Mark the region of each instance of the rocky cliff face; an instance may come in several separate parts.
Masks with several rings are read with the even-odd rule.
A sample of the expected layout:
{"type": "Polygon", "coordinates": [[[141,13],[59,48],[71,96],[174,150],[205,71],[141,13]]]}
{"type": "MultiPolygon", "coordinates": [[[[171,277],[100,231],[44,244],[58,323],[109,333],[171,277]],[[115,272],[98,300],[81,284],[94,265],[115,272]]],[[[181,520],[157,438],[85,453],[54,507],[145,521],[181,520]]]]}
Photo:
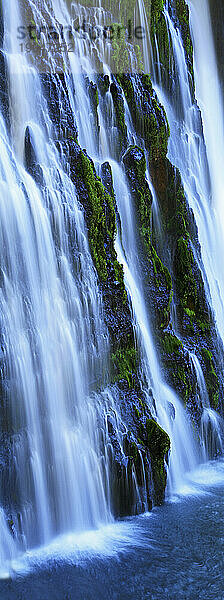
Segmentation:
{"type": "MultiPolygon", "coordinates": [[[[113,104],[117,134],[117,158],[122,162],[136,209],[138,228],[138,242],[147,300],[153,317],[154,337],[161,356],[166,378],[186,404],[196,425],[200,422],[201,409],[197,399],[197,382],[188,351],[194,351],[200,358],[206,380],[211,406],[221,409],[221,380],[219,376],[220,363],[216,350],[216,335],[212,315],[207,302],[200,267],[200,250],[195,223],[185,198],[179,175],[167,158],[169,127],[166,116],[153,89],[150,76],[142,73],[135,76],[122,72],[109,77],[97,75],[96,83],[86,82],[91,103],[96,141],[99,135],[98,105],[110,91],[113,104]],[[147,165],[157,197],[161,215],[162,243],[158,238],[152,215],[152,194],[146,178],[147,165]],[[137,143],[129,144],[125,116],[125,100],[128,106],[135,129],[137,143]],[[175,332],[172,319],[172,308],[175,304],[180,338],[175,332]],[[192,249],[196,248],[198,260],[192,249]]],[[[79,134],[72,112],[64,74],[54,76],[42,76],[42,85],[54,126],[53,131],[62,160],[75,186],[78,198],[83,207],[92,257],[98,276],[100,292],[102,296],[110,344],[109,371],[107,383],[116,390],[117,405],[124,425],[122,433],[123,447],[119,443],[117,431],[112,418],[108,416],[106,427],[113,450],[111,462],[111,477],[113,492],[113,508],[116,515],[129,514],[145,508],[145,491],[148,505],[161,504],[164,498],[166,479],[165,463],[168,459],[170,444],[168,436],[153,419],[145,402],[143,385],[139,368],[139,352],[136,342],[132,316],[124,283],[123,270],[117,259],[115,244],[117,224],[117,208],[110,165],[106,161],[98,174],[93,163],[79,143],[79,134]],[[141,498],[137,500],[133,483],[133,473],[141,493],[141,498]]],[[[164,0],[152,1],[147,0],[146,7],[151,20],[152,47],[156,33],[160,51],[161,69],[170,90],[169,42],[163,8],[164,0]]],[[[189,69],[189,77],[192,77],[192,49],[188,21],[188,9],[184,0],[170,2],[183,37],[189,69]]],[[[39,185],[42,185],[41,170],[35,159],[30,133],[27,129],[25,148],[26,166],[39,185]]],[[[134,14],[132,4],[123,2],[122,19],[134,14]]]]}
{"type": "MultiPolygon", "coordinates": [[[[166,378],[186,404],[196,425],[200,422],[202,408],[198,402],[197,382],[189,353],[193,351],[198,355],[203,369],[210,399],[211,407],[221,409],[220,392],[222,387],[219,371],[220,366],[217,354],[216,334],[212,316],[207,302],[200,267],[200,250],[195,223],[185,198],[179,174],[167,159],[167,147],[169,135],[169,127],[166,116],[155,94],[149,75],[141,74],[134,76],[123,72],[112,76],[111,83],[108,77],[98,75],[96,85],[87,81],[96,130],[94,134],[99,135],[98,105],[110,90],[112,98],[117,132],[117,156],[123,164],[136,208],[139,237],[138,241],[146,294],[153,319],[154,335],[160,354],[166,378]],[[146,179],[146,168],[147,164],[157,197],[161,216],[162,230],[162,243],[158,240],[152,217],[152,195],[146,179]],[[138,145],[129,145],[125,117],[125,100],[128,105],[135,129],[138,145]],[[175,306],[180,337],[175,332],[172,319],[172,306],[175,306]]],[[[108,383],[116,387],[116,395],[120,413],[126,428],[121,452],[113,422],[109,418],[108,433],[114,448],[112,470],[115,514],[126,514],[141,509],[144,504],[144,489],[145,468],[148,505],[157,504],[163,501],[166,479],[164,461],[168,458],[169,438],[154,421],[144,400],[143,386],[139,370],[139,354],[136,343],[132,317],[124,284],[123,271],[117,260],[114,243],[116,232],[116,202],[110,165],[106,162],[102,165],[100,173],[96,173],[93,163],[78,142],[78,131],[72,119],[64,79],[60,74],[60,84],[43,80],[43,88],[53,115],[58,138],[58,146],[76,188],[79,199],[84,208],[91,252],[98,275],[110,341],[110,373],[108,383]],[[137,508],[133,485],[133,469],[142,493],[142,506],[137,508]],[[59,108],[61,99],[57,97],[58,88],[68,106],[66,110],[67,122],[61,122],[59,108]]],[[[161,64],[168,89],[170,85],[170,68],[167,30],[162,1],[145,4],[151,19],[152,47],[156,32],[160,53],[161,64]]],[[[189,30],[188,9],[184,0],[176,0],[171,7],[182,34],[189,68],[189,77],[192,77],[192,47],[189,30]]]]}
{"type": "MultiPolygon", "coordinates": [[[[152,418],[150,411],[145,402],[143,388],[139,371],[139,354],[136,343],[132,316],[124,284],[123,269],[117,259],[115,248],[116,222],[116,202],[110,165],[106,162],[102,164],[99,177],[92,161],[78,143],[78,134],[69,103],[64,77],[62,73],[54,78],[42,76],[43,91],[46,96],[50,113],[54,116],[54,134],[61,158],[75,186],[78,198],[84,209],[90,249],[95,267],[98,274],[99,286],[103,301],[106,325],[108,330],[110,345],[108,384],[112,388],[122,422],[122,448],[118,438],[120,433],[114,423],[113,417],[108,414],[105,426],[113,449],[111,463],[111,482],[114,513],[120,516],[144,510],[146,503],[150,507],[163,501],[166,481],[165,463],[168,459],[170,443],[167,435],[152,418]],[[136,498],[136,480],[141,498],[136,498]],[[63,119],[60,118],[60,107],[63,103],[63,112],[63,119]]],[[[25,147],[26,167],[38,184],[42,185],[40,166],[36,163],[31,134],[27,129],[25,147]]],[[[98,95],[107,93],[100,80],[98,91],[90,86],[92,105],[96,115],[98,95]]],[[[112,85],[114,102],[119,102],[115,81],[112,85]]],[[[122,103],[121,119],[124,123],[124,108],[122,103]]],[[[127,146],[127,141],[123,135],[123,147],[127,146]]],[[[95,381],[96,388],[100,383],[95,381]]]]}

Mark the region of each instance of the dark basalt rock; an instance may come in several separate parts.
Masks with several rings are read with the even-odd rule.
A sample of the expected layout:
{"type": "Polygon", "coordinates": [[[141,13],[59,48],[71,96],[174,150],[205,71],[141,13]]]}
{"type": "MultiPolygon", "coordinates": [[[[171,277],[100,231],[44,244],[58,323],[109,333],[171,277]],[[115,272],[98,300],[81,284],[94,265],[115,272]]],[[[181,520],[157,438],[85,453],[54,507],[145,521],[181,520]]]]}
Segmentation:
{"type": "Polygon", "coordinates": [[[164,487],[166,483],[166,474],[164,464],[164,457],[168,463],[168,454],[170,447],[170,442],[169,437],[159,425],[152,419],[148,419],[146,422],[146,426],[147,438],[146,443],[150,453],[151,458],[152,474],[153,483],[154,489],[154,495],[157,500],[158,505],[162,503],[164,499],[164,487]]]}
{"type": "MultiPolygon", "coordinates": [[[[111,167],[109,162],[104,162],[101,166],[101,177],[103,184],[107,191],[114,200],[114,196],[113,181],[112,172],[111,167]]],[[[114,202],[115,204],[115,199],[114,202]]]]}
{"type": "Polygon", "coordinates": [[[110,438],[113,450],[113,464],[111,472],[111,486],[114,511],[117,516],[121,515],[135,514],[163,502],[166,482],[166,472],[165,463],[168,459],[168,453],[171,446],[167,435],[152,418],[149,408],[136,391],[132,389],[124,382],[123,391],[117,383],[115,393],[124,429],[123,434],[123,453],[115,433],[114,428],[110,426],[110,438]],[[135,490],[135,482],[137,482],[140,498],[136,499],[135,490]]]}
{"type": "Polygon", "coordinates": [[[105,95],[108,91],[110,86],[110,80],[108,75],[98,75],[97,78],[97,86],[101,94],[101,95],[105,95]]]}
{"type": "Polygon", "coordinates": [[[91,107],[92,111],[91,118],[92,116],[92,130],[94,133],[96,147],[100,148],[99,147],[99,130],[100,132],[98,113],[98,107],[99,101],[97,85],[95,84],[91,81],[86,78],[87,88],[90,100],[91,107]]]}
{"type": "Polygon", "coordinates": [[[128,150],[124,156],[123,161],[125,165],[128,170],[128,175],[130,180],[133,180],[133,191],[137,190],[136,189],[136,176],[138,181],[144,181],[146,169],[146,160],[144,152],[141,148],[136,146],[131,146],[128,150]]]}
{"type": "MultiPolygon", "coordinates": [[[[66,84],[66,77],[64,72],[53,75],[49,73],[44,73],[40,74],[42,87],[47,103],[50,118],[53,124],[53,130],[51,133],[53,138],[58,139],[62,139],[71,137],[76,139],[78,134],[76,124],[74,120],[74,114],[72,110],[69,95],[68,88],[66,84]]],[[[71,76],[68,82],[73,94],[74,92],[71,76]]]]}
{"type": "Polygon", "coordinates": [[[2,2],[0,2],[0,105],[1,111],[6,122],[9,126],[8,119],[9,103],[8,94],[7,77],[7,73],[6,60],[2,48],[3,48],[4,34],[3,11],[2,2]]]}
{"type": "Polygon", "coordinates": [[[123,74],[118,76],[119,82],[123,89],[137,133],[140,137],[139,142],[141,144],[143,139],[148,152],[149,162],[154,161],[158,161],[165,157],[167,153],[167,145],[169,134],[169,127],[163,107],[159,103],[155,93],[153,90],[151,80],[149,75],[141,74],[134,77],[127,74],[123,74]]]}
{"type": "MultiPolygon", "coordinates": [[[[211,377],[208,383],[208,389],[211,406],[218,408],[220,400],[220,391],[222,387],[222,378],[221,374],[222,366],[217,350],[220,345],[212,313],[207,301],[204,282],[200,268],[201,258],[201,253],[196,226],[193,214],[188,205],[181,182],[180,174],[166,158],[157,163],[153,162],[151,166],[151,172],[153,184],[156,191],[163,223],[164,239],[164,252],[162,258],[165,262],[169,256],[169,268],[171,273],[174,297],[179,330],[182,338],[183,346],[175,349],[175,358],[176,370],[172,370],[173,353],[168,350],[164,342],[161,348],[164,365],[170,375],[170,382],[186,401],[194,418],[199,422],[201,411],[197,401],[197,384],[194,372],[187,353],[187,349],[197,354],[206,379],[208,375],[204,353],[208,351],[212,356],[215,378],[211,377]]],[[[209,372],[213,372],[210,367],[209,372]]]]}
{"type": "Polygon", "coordinates": [[[7,70],[5,57],[2,50],[0,50],[0,103],[1,111],[6,122],[9,127],[9,102],[8,95],[7,74],[7,70]]]}
{"type": "MultiPolygon", "coordinates": [[[[79,202],[83,206],[91,253],[97,272],[104,305],[105,317],[111,344],[111,370],[108,376],[108,383],[116,385],[118,402],[122,420],[126,425],[123,441],[123,453],[122,455],[112,420],[108,420],[108,433],[114,450],[111,465],[111,484],[113,491],[114,512],[118,515],[138,512],[145,509],[145,490],[149,507],[162,501],[165,488],[166,476],[164,465],[165,453],[158,458],[160,468],[151,456],[148,445],[150,436],[147,432],[146,421],[151,419],[150,409],[144,405],[140,379],[138,375],[138,351],[136,347],[132,316],[124,284],[123,271],[122,266],[118,263],[114,245],[116,230],[116,208],[111,169],[108,163],[104,163],[101,168],[102,181],[97,174],[93,163],[76,141],[75,130],[67,137],[68,129],[64,120],[62,129],[59,121],[61,112],[57,106],[59,98],[54,95],[55,87],[48,78],[44,81],[48,91],[48,102],[54,114],[56,144],[63,164],[74,184],[79,202]],[[141,501],[136,497],[134,481],[137,481],[141,492],[141,501]],[[146,490],[143,472],[143,464],[146,472],[146,490]]],[[[27,128],[25,139],[25,155],[27,168],[33,176],[37,176],[37,164],[31,128],[27,128]]],[[[140,149],[134,159],[143,158],[140,149]]],[[[91,87],[90,93],[96,97],[96,90],[91,87]]],[[[74,128],[74,121],[68,121],[74,128]]],[[[65,93],[64,98],[69,98],[65,93]]]]}
{"type": "Polygon", "coordinates": [[[125,121],[124,101],[122,94],[122,90],[118,83],[116,79],[114,78],[110,86],[110,90],[113,100],[116,117],[116,121],[119,134],[119,138],[118,140],[119,146],[118,150],[119,154],[123,153],[127,143],[127,127],[125,121]]]}
{"type": "Polygon", "coordinates": [[[31,127],[27,126],[25,133],[24,151],[25,157],[25,164],[26,168],[29,173],[33,178],[37,184],[37,185],[42,186],[44,185],[44,181],[43,172],[41,167],[38,163],[37,160],[34,146],[34,142],[32,138],[32,132],[31,127]]]}
{"type": "Polygon", "coordinates": [[[142,149],[133,145],[128,150],[123,158],[126,173],[129,183],[131,191],[135,201],[140,239],[139,254],[142,258],[141,265],[143,272],[146,292],[151,309],[154,316],[153,322],[156,333],[160,335],[162,330],[168,325],[170,316],[170,305],[172,298],[172,284],[170,275],[168,270],[162,263],[154,247],[152,237],[151,216],[152,196],[145,176],[146,168],[146,161],[144,153],[142,149]]]}

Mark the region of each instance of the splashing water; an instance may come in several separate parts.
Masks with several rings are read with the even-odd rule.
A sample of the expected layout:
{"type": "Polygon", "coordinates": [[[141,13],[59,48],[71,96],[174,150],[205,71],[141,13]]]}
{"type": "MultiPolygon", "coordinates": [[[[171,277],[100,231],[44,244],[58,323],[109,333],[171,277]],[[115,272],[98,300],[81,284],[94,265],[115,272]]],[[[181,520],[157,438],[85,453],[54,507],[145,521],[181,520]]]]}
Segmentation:
{"type": "MultiPolygon", "coordinates": [[[[95,381],[104,386],[103,373],[107,364],[108,342],[100,295],[88,245],[84,219],[73,184],[63,169],[56,146],[48,137],[52,124],[42,92],[40,76],[27,58],[18,53],[14,25],[24,21],[17,0],[3,0],[5,30],[4,50],[8,71],[11,131],[8,136],[2,117],[0,121],[1,222],[0,233],[2,249],[0,303],[2,316],[1,327],[5,350],[3,361],[7,376],[6,403],[9,416],[13,458],[7,467],[8,487],[14,490],[18,502],[9,507],[18,538],[14,542],[7,526],[7,517],[1,508],[0,515],[1,530],[0,559],[3,564],[17,554],[17,544],[24,549],[51,543],[54,537],[96,528],[111,521],[109,494],[109,460],[102,461],[98,424],[102,417],[101,401],[109,402],[109,391],[99,397],[91,393],[95,381]],[[42,174],[42,185],[38,187],[24,167],[24,140],[28,130],[31,137],[36,159],[42,174]],[[75,239],[72,249],[69,233],[72,229],[75,239]]],[[[108,157],[112,167],[115,192],[121,223],[122,234],[117,236],[116,247],[118,258],[124,267],[125,281],[134,315],[134,321],[141,354],[141,368],[147,383],[145,393],[153,415],[171,438],[171,451],[168,472],[168,494],[176,492],[183,484],[186,471],[193,469],[201,459],[196,445],[189,420],[180,400],[163,379],[153,339],[136,252],[135,218],[128,187],[122,168],[115,159],[116,153],[113,138],[116,126],[109,91],[107,95],[108,121],[102,104],[97,108],[100,125],[100,150],[93,134],[94,128],[84,72],[94,82],[94,47],[99,57],[106,54],[100,43],[90,45],[87,39],[76,39],[75,52],[65,59],[64,70],[71,73],[72,84],[68,79],[67,84],[81,145],[86,148],[97,166],[108,157]],[[107,138],[108,126],[112,133],[109,144],[107,138]],[[154,403],[151,398],[150,387],[153,393],[154,403]]],[[[169,151],[175,163],[178,154],[186,189],[190,193],[193,180],[197,190],[196,212],[202,227],[199,231],[202,237],[204,224],[209,222],[209,233],[212,245],[213,222],[208,210],[203,212],[198,196],[206,189],[208,178],[197,178],[193,169],[197,161],[196,140],[192,141],[192,162],[189,167],[191,153],[187,151],[188,163],[182,145],[175,155],[172,134],[169,151]]],[[[70,21],[68,7],[63,0],[44,1],[34,6],[29,0],[27,4],[38,25],[45,14],[48,23],[68,25],[70,21]]],[[[213,300],[220,295],[221,283],[218,278],[218,266],[208,252],[203,258],[218,323],[222,322],[222,300],[213,300]]],[[[55,71],[56,61],[47,41],[47,66],[51,75],[55,71]]],[[[164,99],[171,127],[175,128],[175,111],[164,99]]],[[[222,181],[216,186],[214,179],[214,194],[217,199],[215,211],[220,215],[221,207],[218,197],[222,181]]],[[[183,91],[186,113],[192,110],[185,80],[183,91]]],[[[143,2],[139,2],[139,15],[146,28],[146,16],[143,2]]],[[[149,43],[145,47],[145,67],[149,70],[149,43]]],[[[193,125],[191,119],[188,123],[188,140],[192,140],[193,125]]],[[[135,139],[128,114],[129,138],[135,139]]],[[[1,482],[1,502],[6,505],[3,487],[1,482]]],[[[181,82],[185,75],[184,61],[181,65],[181,82]]],[[[104,62],[103,71],[111,77],[108,67],[104,62]]],[[[221,247],[223,231],[220,224],[219,242],[221,247]]],[[[212,134],[208,123],[207,144],[212,134]]],[[[99,6],[103,26],[104,13],[99,6]]],[[[213,417],[206,406],[211,423],[213,417]]],[[[80,7],[79,20],[84,16],[80,7]]],[[[177,39],[177,54],[181,46],[177,39]]]]}
{"type": "MultiPolygon", "coordinates": [[[[224,240],[223,235],[222,202],[223,192],[223,171],[221,164],[224,147],[224,119],[223,102],[213,42],[208,2],[196,2],[189,0],[190,18],[194,48],[194,65],[196,96],[201,112],[203,127],[202,131],[200,120],[200,114],[197,106],[193,101],[183,43],[179,29],[173,23],[167,7],[164,12],[174,57],[176,87],[171,96],[163,87],[161,77],[156,76],[156,69],[154,68],[154,86],[161,103],[165,108],[170,128],[170,136],[168,148],[168,158],[180,171],[187,200],[193,212],[197,226],[202,259],[198,264],[201,269],[208,301],[215,316],[217,328],[220,336],[220,352],[223,353],[224,331],[223,327],[224,319],[223,270],[221,266],[224,240]]],[[[212,456],[211,446],[215,455],[223,450],[223,421],[209,405],[208,395],[201,367],[196,356],[194,364],[200,391],[200,400],[204,408],[202,412],[201,433],[205,446],[205,459],[212,456]],[[208,439],[213,437],[213,441],[208,439]]]]}
{"type": "MultiPolygon", "coordinates": [[[[63,170],[55,145],[47,141],[45,123],[50,123],[37,72],[28,65],[25,58],[14,52],[10,15],[14,12],[19,20],[19,5],[4,2],[3,6],[5,18],[5,36],[4,47],[8,68],[11,120],[14,149],[11,148],[2,117],[0,123],[1,221],[0,225],[1,255],[1,334],[4,341],[4,368],[7,374],[6,400],[12,441],[12,458],[7,466],[8,482],[11,498],[17,497],[16,507],[13,502],[9,509],[20,546],[25,548],[47,543],[59,534],[99,527],[112,519],[106,497],[97,421],[100,416],[90,395],[93,382],[103,385],[103,374],[107,356],[107,332],[103,320],[102,305],[95,272],[89,250],[83,214],[78,203],[74,186],[63,170]],[[42,185],[40,189],[23,167],[24,139],[28,126],[37,161],[42,171],[42,185]],[[73,230],[72,246],[69,234],[73,230]]],[[[3,529],[1,559],[8,558],[12,553],[5,525],[3,529]]],[[[2,482],[1,496],[7,493],[2,482]]]]}

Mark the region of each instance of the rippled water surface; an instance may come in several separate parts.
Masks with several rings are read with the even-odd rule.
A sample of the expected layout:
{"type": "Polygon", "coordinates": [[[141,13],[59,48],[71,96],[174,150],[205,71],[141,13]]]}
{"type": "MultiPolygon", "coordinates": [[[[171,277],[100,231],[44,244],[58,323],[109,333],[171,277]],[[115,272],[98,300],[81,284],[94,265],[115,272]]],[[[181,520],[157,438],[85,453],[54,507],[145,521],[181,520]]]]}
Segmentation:
{"type": "Polygon", "coordinates": [[[0,584],[0,599],[5,600],[129,600],[174,600],[178,599],[205,600],[224,600],[223,565],[224,535],[224,505],[223,501],[224,481],[224,464],[220,463],[203,467],[190,477],[181,495],[149,514],[129,519],[106,527],[100,531],[61,538],[49,547],[29,553],[13,564],[14,573],[11,579],[2,580],[0,584]]]}

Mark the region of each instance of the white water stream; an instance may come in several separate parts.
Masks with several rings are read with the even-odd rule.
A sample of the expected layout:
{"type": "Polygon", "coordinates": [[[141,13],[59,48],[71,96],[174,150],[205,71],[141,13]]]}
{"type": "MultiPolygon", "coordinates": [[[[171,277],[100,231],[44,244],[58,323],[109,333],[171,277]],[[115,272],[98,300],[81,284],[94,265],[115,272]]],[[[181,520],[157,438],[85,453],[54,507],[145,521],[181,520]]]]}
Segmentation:
{"type": "MultiPolygon", "coordinates": [[[[111,520],[98,434],[99,405],[91,397],[92,382],[100,377],[107,358],[108,345],[96,275],[89,251],[83,214],[79,206],[74,187],[63,169],[53,142],[49,143],[46,132],[51,125],[45,102],[42,96],[39,74],[19,52],[14,42],[15,24],[21,22],[18,0],[3,0],[5,30],[4,49],[7,61],[10,102],[11,140],[0,119],[0,194],[1,285],[0,296],[1,329],[6,349],[4,359],[7,374],[8,396],[12,425],[14,458],[11,467],[12,486],[16,488],[18,506],[11,508],[18,538],[16,543],[9,533],[4,512],[0,512],[1,529],[0,558],[3,574],[5,561],[17,555],[17,542],[25,548],[50,543],[56,536],[72,531],[84,531],[111,520]],[[23,167],[25,131],[28,125],[30,130],[37,161],[43,172],[43,188],[39,188],[23,167]],[[71,249],[69,233],[74,231],[75,243],[71,249]]],[[[154,343],[142,285],[141,266],[138,262],[136,246],[135,217],[126,179],[121,166],[112,158],[103,109],[99,109],[101,132],[99,153],[95,140],[89,99],[84,79],[80,73],[80,64],[94,78],[88,41],[79,40],[76,44],[76,52],[69,57],[75,91],[74,110],[78,126],[80,143],[98,164],[107,159],[111,162],[116,197],[123,233],[116,241],[118,258],[124,267],[125,281],[134,315],[134,322],[142,359],[141,368],[147,383],[145,392],[153,415],[170,436],[171,450],[168,474],[168,494],[175,493],[183,486],[186,472],[196,467],[200,459],[190,422],[181,401],[164,381],[154,343]],[[151,399],[150,388],[153,392],[154,404],[151,399]]],[[[223,142],[222,131],[212,130],[210,115],[202,110],[214,208],[211,217],[210,206],[200,203],[201,193],[207,191],[208,177],[192,170],[198,164],[200,141],[194,132],[192,117],[188,122],[187,134],[193,153],[181,144],[181,136],[177,136],[178,146],[174,156],[174,136],[171,136],[170,153],[180,168],[188,195],[195,210],[201,244],[206,237],[211,245],[202,250],[203,260],[220,335],[224,339],[221,256],[220,252],[223,247],[222,205],[220,196],[223,178],[219,160],[223,142]],[[196,190],[193,203],[191,192],[193,183],[196,190]],[[216,160],[212,154],[218,152],[216,160]]],[[[48,3],[43,0],[43,7],[51,22],[69,23],[68,7],[63,0],[48,3]]],[[[201,103],[210,108],[211,97],[202,72],[197,82],[201,103]]],[[[198,52],[195,61],[196,75],[204,63],[202,55],[205,50],[200,39],[197,44],[198,52]]],[[[186,82],[183,81],[183,96],[187,113],[193,114],[186,82]]],[[[167,113],[176,136],[174,107],[166,105],[167,113]]],[[[215,99],[221,112],[219,89],[216,80],[215,99]]],[[[139,1],[139,13],[145,23],[144,5],[139,1]]],[[[56,63],[52,54],[50,64],[53,72],[56,63]]],[[[181,62],[181,77],[185,77],[185,65],[181,62]]],[[[36,19],[41,19],[37,5],[34,11],[36,19]]],[[[209,41],[210,30],[206,20],[205,25],[209,41]]],[[[176,41],[176,52],[182,53],[176,41]]]]}
{"type": "MultiPolygon", "coordinates": [[[[168,150],[168,156],[172,164],[179,168],[187,200],[193,212],[197,226],[202,258],[202,273],[208,300],[214,313],[218,331],[222,342],[220,350],[223,354],[224,332],[224,282],[222,262],[224,243],[224,226],[223,213],[224,181],[222,164],[224,153],[224,111],[221,84],[219,80],[209,9],[208,0],[189,0],[190,20],[194,50],[194,68],[196,99],[201,112],[203,127],[202,131],[198,108],[192,99],[184,48],[179,29],[173,23],[167,6],[164,12],[173,53],[177,81],[176,88],[171,94],[163,89],[160,70],[154,68],[154,86],[159,98],[165,109],[170,127],[170,136],[168,150]],[[156,69],[158,74],[156,79],[156,69]]],[[[215,454],[223,450],[223,422],[217,413],[211,409],[201,367],[197,357],[194,357],[194,365],[200,390],[200,399],[204,408],[202,415],[201,432],[204,437],[205,456],[212,456],[211,447],[216,449],[215,454]]],[[[159,56],[157,47],[156,61],[158,64],[159,56]]]]}

